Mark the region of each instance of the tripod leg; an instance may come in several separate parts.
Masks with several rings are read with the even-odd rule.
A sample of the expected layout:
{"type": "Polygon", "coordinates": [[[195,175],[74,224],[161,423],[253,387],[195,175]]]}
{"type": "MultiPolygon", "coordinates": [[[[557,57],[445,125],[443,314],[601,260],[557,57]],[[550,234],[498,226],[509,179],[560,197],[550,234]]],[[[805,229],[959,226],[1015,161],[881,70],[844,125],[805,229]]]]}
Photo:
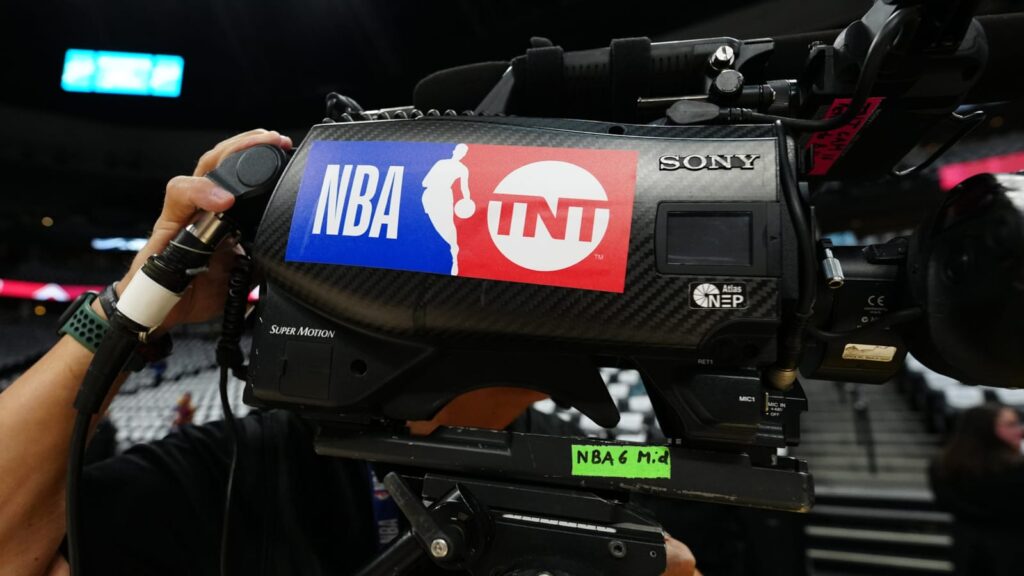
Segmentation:
{"type": "Polygon", "coordinates": [[[356,576],[398,576],[404,574],[414,574],[415,567],[427,557],[412,532],[407,530],[395,540],[388,548],[359,571],[356,576]]]}

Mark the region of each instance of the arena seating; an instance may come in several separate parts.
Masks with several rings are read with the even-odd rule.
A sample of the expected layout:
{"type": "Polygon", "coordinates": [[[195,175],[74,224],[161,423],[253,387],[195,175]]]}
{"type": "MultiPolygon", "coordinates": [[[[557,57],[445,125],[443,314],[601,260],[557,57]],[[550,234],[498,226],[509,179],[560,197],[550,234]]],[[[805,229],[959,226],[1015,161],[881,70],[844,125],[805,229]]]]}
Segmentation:
{"type": "Polygon", "coordinates": [[[911,406],[920,412],[930,431],[947,435],[952,429],[958,415],[963,411],[986,402],[998,402],[1014,408],[1024,415],[1024,389],[1005,389],[982,386],[969,385],[930,370],[908,354],[903,375],[898,380],[898,387],[906,396],[911,406]]]}
{"type": "Polygon", "coordinates": [[[807,460],[816,482],[816,505],[806,519],[807,559],[813,574],[951,574],[952,517],[935,509],[926,478],[926,467],[948,437],[960,412],[992,400],[1024,411],[1024,390],[1011,390],[968,385],[934,372],[909,355],[904,373],[892,383],[880,386],[837,384],[831,387],[812,382],[804,383],[811,409],[804,417],[802,443],[793,453],[807,460]],[[866,414],[858,415],[858,404],[866,414]]]}
{"type": "MultiPolygon", "coordinates": [[[[175,379],[163,382],[157,387],[142,387],[129,394],[122,393],[117,395],[110,405],[108,416],[117,429],[117,450],[122,451],[134,444],[160,439],[170,431],[175,418],[174,406],[184,394],[190,393],[195,411],[192,422],[198,425],[223,418],[218,389],[219,369],[207,367],[194,373],[179,376],[175,379]]],[[[250,409],[242,403],[243,382],[233,378],[228,381],[232,409],[236,416],[244,416],[250,409]]]]}
{"type": "MultiPolygon", "coordinates": [[[[34,320],[0,324],[0,375],[10,371],[24,369],[51,347],[57,338],[52,322],[43,322],[34,320]]],[[[0,391],[5,387],[0,383],[0,391]]]]}
{"type": "MultiPolygon", "coordinates": [[[[216,340],[211,332],[197,335],[175,334],[173,354],[162,365],[152,366],[130,376],[109,407],[108,416],[117,429],[117,445],[120,452],[134,444],[161,438],[170,431],[176,415],[173,407],[187,393],[191,393],[191,401],[194,408],[193,423],[200,424],[223,418],[218,391],[219,370],[216,366],[215,353],[216,340]]],[[[243,383],[231,377],[229,381],[229,396],[235,416],[244,416],[250,409],[241,402],[243,383]]],[[[246,340],[242,343],[247,349],[250,343],[246,340]]]]}
{"type": "Polygon", "coordinates": [[[56,342],[57,338],[52,321],[29,318],[4,318],[0,323],[0,392],[6,389],[20,374],[40,357],[56,342]]]}
{"type": "MultiPolygon", "coordinates": [[[[200,424],[223,418],[218,389],[219,370],[215,360],[215,333],[211,328],[203,328],[174,332],[174,351],[166,361],[148,367],[129,376],[111,403],[107,415],[116,428],[117,450],[122,451],[134,444],[162,438],[171,430],[175,417],[174,406],[185,393],[191,393],[194,408],[193,423],[200,424]]],[[[0,392],[21,375],[22,370],[43,354],[57,338],[51,326],[21,324],[0,326],[0,355],[0,392]]],[[[231,377],[229,381],[229,395],[235,415],[244,416],[250,409],[241,402],[243,383],[231,377]]],[[[247,336],[241,344],[248,350],[251,341],[247,336]]]]}
{"type": "Polygon", "coordinates": [[[582,432],[592,437],[633,442],[641,442],[654,441],[663,437],[654,415],[650,400],[645,391],[638,372],[634,370],[621,370],[613,368],[601,368],[601,375],[608,387],[610,394],[617,404],[621,415],[618,425],[612,430],[603,428],[574,408],[561,408],[551,399],[545,400],[533,404],[535,409],[546,414],[555,414],[563,420],[577,425],[582,432]]]}
{"type": "Polygon", "coordinates": [[[805,380],[803,384],[810,410],[803,416],[801,444],[792,450],[794,455],[806,460],[815,480],[816,505],[805,518],[806,558],[812,574],[904,574],[937,575],[950,573],[951,516],[935,509],[926,474],[928,463],[938,452],[943,437],[928,431],[920,415],[911,409],[897,387],[890,383],[878,386],[805,380]]]}

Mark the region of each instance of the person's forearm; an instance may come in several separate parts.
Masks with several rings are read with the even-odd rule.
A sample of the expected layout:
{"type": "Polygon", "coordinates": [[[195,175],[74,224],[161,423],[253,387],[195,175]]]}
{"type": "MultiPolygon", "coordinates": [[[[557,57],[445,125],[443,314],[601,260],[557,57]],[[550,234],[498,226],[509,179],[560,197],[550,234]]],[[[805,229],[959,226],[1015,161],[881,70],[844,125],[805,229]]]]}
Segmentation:
{"type": "MultiPolygon", "coordinates": [[[[64,487],[71,432],[76,414],[72,404],[93,355],[68,337],[64,337],[55,347],[0,396],[0,576],[38,574],[49,568],[65,531],[64,508],[64,487]]],[[[254,130],[226,139],[201,157],[192,177],[178,176],[168,182],[162,211],[145,246],[136,256],[129,271],[118,287],[124,287],[149,256],[163,250],[179,231],[193,220],[198,210],[220,213],[230,209],[235,198],[204,176],[230,154],[256,145],[269,144],[291,150],[292,140],[275,132],[254,130]]],[[[227,288],[227,280],[235,255],[233,243],[226,242],[221,244],[210,263],[209,271],[199,276],[167,317],[160,328],[167,329],[182,323],[207,321],[222,310],[227,288]]],[[[108,403],[124,378],[120,378],[107,398],[108,403]]],[[[99,304],[94,302],[93,308],[102,316],[99,304]]]]}
{"type": "MultiPolygon", "coordinates": [[[[63,336],[54,347],[0,395],[0,559],[0,576],[43,573],[49,566],[64,534],[64,488],[70,436],[76,413],[73,406],[75,396],[93,355],[69,336],[63,336]]],[[[122,376],[112,390],[111,396],[122,380],[122,376]]]]}

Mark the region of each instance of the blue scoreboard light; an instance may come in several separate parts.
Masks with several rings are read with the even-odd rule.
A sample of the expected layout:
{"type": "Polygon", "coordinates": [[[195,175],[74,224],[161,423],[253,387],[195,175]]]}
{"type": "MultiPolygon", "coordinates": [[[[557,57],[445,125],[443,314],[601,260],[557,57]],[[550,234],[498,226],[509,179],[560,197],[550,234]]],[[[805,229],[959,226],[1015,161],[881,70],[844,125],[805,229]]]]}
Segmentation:
{"type": "Polygon", "coordinates": [[[68,92],[84,92],[176,98],[181,92],[184,60],[181,56],[75,49],[67,49],[61,81],[62,88],[68,92]]]}

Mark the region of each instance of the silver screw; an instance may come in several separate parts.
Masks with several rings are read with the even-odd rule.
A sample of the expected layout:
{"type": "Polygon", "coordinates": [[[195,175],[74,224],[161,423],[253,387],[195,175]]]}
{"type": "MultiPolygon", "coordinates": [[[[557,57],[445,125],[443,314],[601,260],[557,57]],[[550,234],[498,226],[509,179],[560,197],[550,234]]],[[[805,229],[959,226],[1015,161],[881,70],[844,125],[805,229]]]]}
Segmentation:
{"type": "Polygon", "coordinates": [[[540,572],[536,575],[539,576],[554,576],[549,572],[543,571],[545,572],[540,572]]]}
{"type": "Polygon", "coordinates": [[[721,70],[732,67],[735,61],[735,53],[732,47],[728,45],[720,45],[713,54],[710,61],[711,66],[717,70],[721,70]]]}
{"type": "Polygon", "coordinates": [[[844,285],[845,279],[840,261],[834,257],[831,249],[824,249],[825,257],[822,261],[823,272],[827,282],[829,289],[838,289],[844,285]]]}
{"type": "Polygon", "coordinates": [[[448,542],[442,538],[437,538],[431,542],[430,551],[433,557],[438,558],[445,558],[449,552],[448,542]]]}

